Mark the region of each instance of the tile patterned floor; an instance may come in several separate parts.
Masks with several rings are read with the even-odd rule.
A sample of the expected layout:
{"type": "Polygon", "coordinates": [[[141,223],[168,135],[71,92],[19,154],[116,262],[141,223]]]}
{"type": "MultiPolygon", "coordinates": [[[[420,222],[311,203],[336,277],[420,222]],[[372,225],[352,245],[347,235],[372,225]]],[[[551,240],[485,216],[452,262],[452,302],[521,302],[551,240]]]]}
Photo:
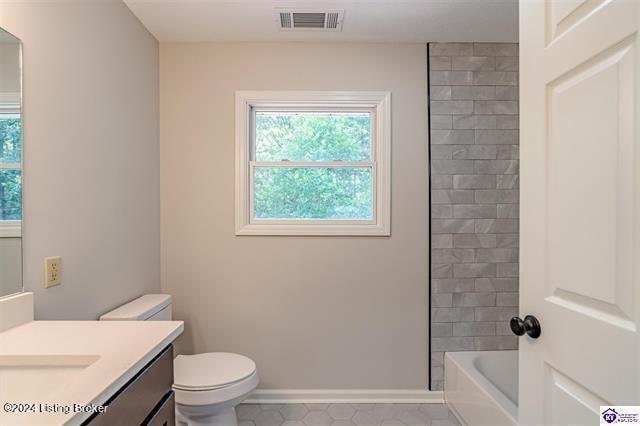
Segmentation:
{"type": "Polygon", "coordinates": [[[456,426],[460,425],[444,404],[242,404],[236,408],[240,426],[456,426]]]}

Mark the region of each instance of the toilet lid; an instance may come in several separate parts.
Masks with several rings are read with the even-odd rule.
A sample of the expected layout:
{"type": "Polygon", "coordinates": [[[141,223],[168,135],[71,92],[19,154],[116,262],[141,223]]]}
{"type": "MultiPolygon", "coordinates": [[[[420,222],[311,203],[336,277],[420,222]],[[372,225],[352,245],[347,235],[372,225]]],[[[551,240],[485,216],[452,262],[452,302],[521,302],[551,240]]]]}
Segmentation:
{"type": "Polygon", "coordinates": [[[252,360],[242,355],[230,353],[216,352],[212,353],[205,353],[193,355],[178,355],[174,361],[174,387],[185,390],[201,390],[214,389],[230,385],[246,378],[255,372],[256,366],[252,360]]]}

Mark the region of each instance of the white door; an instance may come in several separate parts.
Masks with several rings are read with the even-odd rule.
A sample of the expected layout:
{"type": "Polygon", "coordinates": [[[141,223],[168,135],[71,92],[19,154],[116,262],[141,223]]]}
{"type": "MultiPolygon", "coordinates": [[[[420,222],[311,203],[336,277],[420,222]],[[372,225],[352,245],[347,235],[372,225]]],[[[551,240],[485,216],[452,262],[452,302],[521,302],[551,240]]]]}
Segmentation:
{"type": "Polygon", "coordinates": [[[520,12],[521,128],[521,316],[532,314],[541,322],[542,335],[536,340],[526,336],[520,340],[519,411],[521,425],[599,424],[599,405],[640,405],[640,135],[640,57],[638,31],[640,27],[640,0],[521,0],[520,12]]]}

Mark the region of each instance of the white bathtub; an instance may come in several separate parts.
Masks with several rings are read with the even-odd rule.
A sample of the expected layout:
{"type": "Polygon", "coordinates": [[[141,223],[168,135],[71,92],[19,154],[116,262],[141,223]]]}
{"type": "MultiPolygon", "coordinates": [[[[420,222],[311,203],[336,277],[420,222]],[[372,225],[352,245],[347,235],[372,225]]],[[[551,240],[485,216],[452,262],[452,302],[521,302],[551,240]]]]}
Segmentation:
{"type": "Polygon", "coordinates": [[[446,352],[445,357],[445,379],[444,392],[446,402],[450,409],[462,423],[471,426],[479,425],[508,426],[517,425],[518,413],[518,351],[490,351],[446,352]]]}

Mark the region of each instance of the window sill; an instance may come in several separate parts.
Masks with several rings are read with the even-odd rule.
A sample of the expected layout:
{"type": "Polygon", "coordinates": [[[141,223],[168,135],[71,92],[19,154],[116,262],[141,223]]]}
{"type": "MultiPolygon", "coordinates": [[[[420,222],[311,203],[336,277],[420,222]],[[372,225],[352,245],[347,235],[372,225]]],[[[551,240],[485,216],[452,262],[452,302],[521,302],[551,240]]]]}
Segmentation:
{"type": "Polygon", "coordinates": [[[237,227],[235,234],[238,236],[390,236],[390,227],[379,224],[353,224],[348,224],[265,224],[245,224],[237,227]]]}

